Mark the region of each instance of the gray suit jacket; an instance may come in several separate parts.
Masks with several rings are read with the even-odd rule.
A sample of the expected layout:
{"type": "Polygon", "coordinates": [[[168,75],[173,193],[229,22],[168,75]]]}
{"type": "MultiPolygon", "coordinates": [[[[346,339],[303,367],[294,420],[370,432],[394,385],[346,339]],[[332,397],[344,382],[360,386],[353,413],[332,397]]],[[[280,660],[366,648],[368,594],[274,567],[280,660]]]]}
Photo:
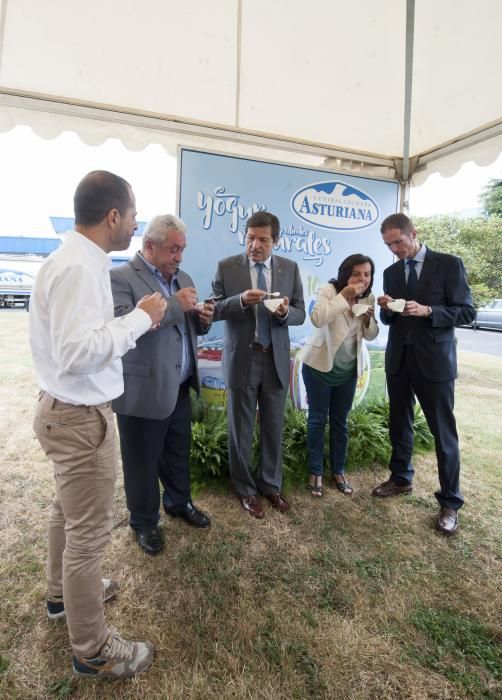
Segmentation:
{"type": "MultiPolygon", "coordinates": [[[[191,385],[198,393],[199,387],[196,356],[197,334],[205,334],[208,329],[202,326],[195,312],[184,313],[177,297],[167,297],[167,310],[158,330],[148,332],[138,339],[136,347],[127,352],[123,359],[123,366],[125,390],[122,396],[113,401],[113,411],[126,415],[154,419],[165,419],[171,415],[177,402],[182,356],[182,336],[176,325],[184,321],[188,330],[194,372],[191,378],[191,385]]],[[[143,296],[158,292],[162,293],[162,289],[140,256],[136,255],[132,260],[111,270],[111,282],[116,316],[122,316],[132,310],[143,296]]],[[[177,279],[180,287],[194,286],[191,276],[179,270],[177,279]]]]}
{"type": "MultiPolygon", "coordinates": [[[[245,254],[229,257],[219,262],[213,286],[214,296],[223,295],[224,299],[216,303],[214,321],[225,320],[223,360],[224,379],[228,388],[239,388],[245,385],[253,351],[252,346],[255,334],[256,316],[252,307],[242,308],[239,295],[246,290],[252,288],[248,258],[245,254]]],[[[289,314],[283,321],[271,315],[271,331],[274,361],[278,377],[283,386],[287,386],[289,381],[290,345],[288,326],[304,324],[305,310],[302,283],[298,266],[295,262],[283,257],[272,255],[272,291],[278,291],[289,298],[289,314]]]]}

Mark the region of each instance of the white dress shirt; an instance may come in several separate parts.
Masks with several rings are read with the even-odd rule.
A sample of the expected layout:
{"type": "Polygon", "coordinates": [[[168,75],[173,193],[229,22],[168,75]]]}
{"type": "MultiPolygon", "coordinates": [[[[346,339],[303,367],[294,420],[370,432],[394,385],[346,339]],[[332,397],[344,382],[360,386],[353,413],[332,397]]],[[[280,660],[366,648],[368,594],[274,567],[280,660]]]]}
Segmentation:
{"type": "Polygon", "coordinates": [[[422,269],[425,259],[427,251],[427,247],[422,243],[419,252],[412,258],[405,258],[405,278],[407,283],[408,279],[410,268],[407,264],[408,260],[416,260],[415,271],[418,280],[421,274],[422,269]]]}
{"type": "Polygon", "coordinates": [[[50,255],[37,274],[30,301],[30,340],[38,386],[54,397],[64,402],[76,405],[96,405],[107,402],[121,395],[124,389],[121,357],[136,344],[136,340],[152,326],[150,316],[142,309],[135,309],[125,316],[115,319],[109,271],[111,264],[109,257],[100,247],[78,232],[72,231],[66,235],[63,245],[50,255]]]}
{"type": "MultiPolygon", "coordinates": [[[[272,273],[271,269],[272,261],[272,255],[263,262],[264,267],[263,270],[267,291],[271,293],[272,273]]],[[[257,263],[248,258],[250,267],[251,285],[253,289],[258,289],[258,274],[257,263]]]]}

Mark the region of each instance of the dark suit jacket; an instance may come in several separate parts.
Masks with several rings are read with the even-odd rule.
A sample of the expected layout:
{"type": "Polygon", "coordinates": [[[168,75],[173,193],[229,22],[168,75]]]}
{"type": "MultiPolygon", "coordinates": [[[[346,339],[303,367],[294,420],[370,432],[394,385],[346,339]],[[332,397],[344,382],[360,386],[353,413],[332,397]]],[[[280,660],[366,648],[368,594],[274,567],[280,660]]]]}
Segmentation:
{"type": "MultiPolygon", "coordinates": [[[[432,308],[432,316],[428,318],[418,317],[408,317],[381,309],[380,316],[382,323],[390,326],[385,360],[386,372],[395,375],[400,369],[406,340],[413,346],[419,370],[426,380],[437,382],[453,380],[457,374],[456,345],[454,327],[469,323],[475,318],[475,311],[462,260],[455,256],[437,252],[427,249],[414,301],[432,308]]],[[[399,260],[384,271],[384,293],[394,298],[407,298],[407,291],[405,273],[405,260],[399,260]]]]}
{"type": "MultiPolygon", "coordinates": [[[[126,415],[152,419],[165,419],[171,415],[177,403],[182,357],[182,337],[176,325],[185,321],[189,339],[194,372],[191,378],[191,385],[198,393],[199,387],[197,368],[197,336],[206,333],[208,329],[203,327],[196,312],[184,313],[176,297],[167,297],[167,310],[158,330],[147,332],[138,339],[136,347],[127,352],[123,359],[124,382],[125,390],[122,396],[113,401],[113,411],[126,415]]],[[[143,296],[163,291],[140,256],[136,255],[132,260],[111,270],[111,283],[115,309],[115,316],[123,316],[133,309],[143,296]]],[[[194,286],[191,277],[180,270],[177,277],[180,288],[194,286]]]]}
{"type": "MultiPolygon", "coordinates": [[[[213,286],[215,296],[222,295],[225,299],[216,303],[214,321],[225,320],[223,363],[224,377],[228,388],[239,388],[245,385],[253,351],[252,346],[255,334],[256,320],[254,309],[250,307],[243,309],[240,302],[240,294],[246,290],[252,288],[248,258],[245,254],[229,257],[219,262],[213,286]]],[[[305,319],[305,310],[302,285],[299,268],[295,262],[283,257],[272,255],[272,291],[278,291],[289,298],[289,315],[283,320],[271,315],[271,331],[274,361],[278,377],[283,387],[287,386],[289,381],[290,353],[289,325],[302,325],[305,319]]]]}

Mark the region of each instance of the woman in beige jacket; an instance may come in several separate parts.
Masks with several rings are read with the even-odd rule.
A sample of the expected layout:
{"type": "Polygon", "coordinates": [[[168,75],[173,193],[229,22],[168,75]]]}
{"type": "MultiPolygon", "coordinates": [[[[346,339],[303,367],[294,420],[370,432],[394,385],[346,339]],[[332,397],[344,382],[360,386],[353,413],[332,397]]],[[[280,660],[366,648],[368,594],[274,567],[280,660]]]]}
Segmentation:
{"type": "Polygon", "coordinates": [[[300,355],[303,362],[302,373],[308,400],[307,442],[310,474],[309,487],[314,498],[322,496],[323,455],[325,427],[329,413],[329,460],[332,482],[343,494],[351,495],[353,490],[344,473],[348,439],[348,417],[356,390],[357,378],[363,374],[362,338],[370,340],[378,335],[378,327],[374,317],[374,298],[371,292],[374,276],[374,264],[370,257],[354,253],[340,264],[337,278],[319,287],[315,305],[310,314],[311,321],[318,330],[305,344],[300,355]]]}

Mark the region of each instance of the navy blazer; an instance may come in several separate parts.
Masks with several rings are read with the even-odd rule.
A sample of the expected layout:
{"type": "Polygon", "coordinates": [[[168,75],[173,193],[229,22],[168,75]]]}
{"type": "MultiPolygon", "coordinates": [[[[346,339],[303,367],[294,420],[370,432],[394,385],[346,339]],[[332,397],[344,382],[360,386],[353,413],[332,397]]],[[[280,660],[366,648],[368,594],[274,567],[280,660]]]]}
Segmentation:
{"type": "MultiPolygon", "coordinates": [[[[425,379],[436,382],[453,380],[457,375],[456,342],[454,327],[471,323],[476,316],[464,266],[461,259],[450,254],[440,253],[427,249],[426,255],[418,282],[417,290],[414,301],[432,308],[431,317],[411,317],[381,309],[380,316],[382,323],[390,326],[385,361],[385,366],[387,374],[396,374],[401,366],[405,343],[413,346],[419,370],[425,379]]],[[[400,298],[408,299],[405,272],[405,260],[400,260],[384,270],[384,293],[395,299],[400,298]]]]}

